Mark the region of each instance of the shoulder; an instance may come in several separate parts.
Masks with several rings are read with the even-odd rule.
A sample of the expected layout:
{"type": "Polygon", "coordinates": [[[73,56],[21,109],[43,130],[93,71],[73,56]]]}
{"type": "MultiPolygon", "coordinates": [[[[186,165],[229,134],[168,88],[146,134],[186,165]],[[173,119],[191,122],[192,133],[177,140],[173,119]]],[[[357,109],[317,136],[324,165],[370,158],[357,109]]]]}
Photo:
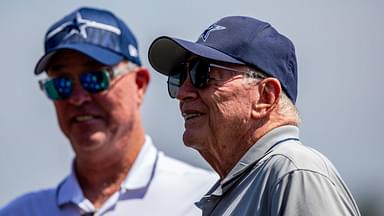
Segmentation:
{"type": "Polygon", "coordinates": [[[323,215],[359,215],[357,206],[351,194],[336,169],[328,159],[319,152],[298,142],[287,142],[275,147],[268,155],[261,167],[268,177],[270,181],[268,193],[271,195],[273,205],[279,207],[273,210],[279,211],[292,212],[293,215],[298,210],[305,215],[309,215],[313,212],[322,212],[323,215]]]}
{"type": "Polygon", "coordinates": [[[159,154],[158,168],[157,169],[162,172],[168,174],[175,176],[196,176],[200,178],[206,178],[211,179],[212,177],[217,179],[218,177],[216,174],[211,171],[209,171],[205,169],[193,166],[187,163],[177,159],[168,156],[161,152],[159,154]]]}
{"type": "Polygon", "coordinates": [[[15,199],[0,209],[0,215],[39,215],[32,213],[38,211],[39,209],[46,208],[51,205],[54,205],[55,201],[55,189],[43,189],[45,190],[41,190],[27,193],[20,196],[15,199]]]}
{"type": "Polygon", "coordinates": [[[284,143],[280,144],[275,147],[261,159],[254,169],[254,171],[260,175],[263,175],[276,184],[284,178],[292,177],[295,174],[301,173],[302,176],[311,176],[314,178],[322,179],[328,181],[332,184],[336,184],[341,181],[341,178],[333,164],[322,154],[314,149],[303,145],[298,141],[289,141],[284,143]]]}
{"type": "Polygon", "coordinates": [[[183,201],[183,203],[190,203],[193,207],[193,203],[201,198],[218,179],[218,175],[217,174],[201,168],[195,167],[184,162],[167,156],[160,152],[156,170],[155,177],[152,185],[152,189],[156,188],[159,190],[155,193],[166,193],[170,197],[175,200],[183,201]]]}
{"type": "Polygon", "coordinates": [[[289,141],[291,142],[284,143],[277,146],[267,155],[266,160],[268,160],[268,163],[272,165],[272,167],[285,172],[299,171],[305,171],[317,173],[324,176],[329,176],[331,170],[334,170],[334,167],[330,161],[322,154],[316,150],[309,147],[303,145],[297,141],[289,141]]]}
{"type": "Polygon", "coordinates": [[[180,185],[181,188],[187,185],[191,188],[200,188],[198,187],[204,188],[208,191],[208,187],[214,184],[218,180],[218,176],[216,173],[197,167],[191,165],[185,162],[167,156],[160,152],[156,172],[157,177],[169,183],[172,182],[173,186],[180,185]]]}

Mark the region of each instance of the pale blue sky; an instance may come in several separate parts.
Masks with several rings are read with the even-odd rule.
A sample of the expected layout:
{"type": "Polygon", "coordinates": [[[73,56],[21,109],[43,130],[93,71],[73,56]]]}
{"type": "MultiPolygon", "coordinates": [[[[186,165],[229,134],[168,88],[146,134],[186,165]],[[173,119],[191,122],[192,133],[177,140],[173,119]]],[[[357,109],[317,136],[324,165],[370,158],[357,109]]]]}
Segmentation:
{"type": "Polygon", "coordinates": [[[0,89],[1,106],[0,119],[0,206],[24,192],[56,185],[69,171],[73,155],[69,144],[58,128],[53,106],[38,89],[37,78],[33,74],[34,65],[43,52],[43,37],[48,27],[55,21],[79,6],[94,6],[111,10],[128,24],[138,38],[143,63],[151,69],[153,79],[142,110],[145,126],[157,146],[166,153],[199,166],[209,167],[196,152],[183,146],[181,139],[183,128],[183,122],[178,111],[178,104],[167,96],[166,78],[157,74],[149,65],[147,59],[147,50],[152,40],[161,35],[170,35],[194,41],[204,29],[223,16],[232,15],[246,15],[255,17],[269,22],[294,42],[297,51],[299,76],[299,96],[297,104],[302,118],[301,134],[304,144],[314,147],[326,155],[336,166],[357,200],[370,196],[379,203],[384,203],[384,160],[382,154],[384,147],[381,137],[383,130],[384,91],[381,89],[384,78],[384,54],[384,2],[371,0],[360,1],[325,0],[316,2],[304,0],[272,0],[268,1],[248,0],[231,1],[227,0],[205,0],[183,1],[177,0],[145,1],[102,0],[82,1],[69,0],[65,1],[31,1],[1,0],[0,5],[0,38],[2,74],[0,89]]]}

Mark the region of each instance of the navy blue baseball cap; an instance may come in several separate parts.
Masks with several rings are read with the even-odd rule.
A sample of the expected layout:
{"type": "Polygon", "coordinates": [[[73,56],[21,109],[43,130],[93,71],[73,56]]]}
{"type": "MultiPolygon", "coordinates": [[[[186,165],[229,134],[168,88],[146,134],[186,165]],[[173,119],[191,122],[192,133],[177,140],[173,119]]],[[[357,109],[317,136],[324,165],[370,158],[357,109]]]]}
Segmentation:
{"type": "Polygon", "coordinates": [[[80,52],[105,65],[114,65],[123,60],[127,60],[141,66],[138,49],[138,45],[135,37],[126,24],[112,13],[108,11],[92,8],[82,7],[72,12],[52,25],[48,30],[45,36],[45,54],[39,60],[35,67],[34,73],[37,75],[46,70],[50,59],[54,54],[61,50],[68,49],[80,52]]]}
{"type": "Polygon", "coordinates": [[[281,34],[268,23],[256,19],[251,17],[235,16],[230,16],[221,19],[207,28],[200,36],[196,42],[192,42],[176,38],[166,36],[162,36],[154,40],[150,46],[148,55],[150,63],[155,70],[165,75],[169,75],[173,68],[192,54],[208,59],[218,61],[249,66],[260,70],[267,75],[277,78],[280,82],[284,91],[294,104],[297,97],[297,65],[294,45],[289,39],[281,34]]]}

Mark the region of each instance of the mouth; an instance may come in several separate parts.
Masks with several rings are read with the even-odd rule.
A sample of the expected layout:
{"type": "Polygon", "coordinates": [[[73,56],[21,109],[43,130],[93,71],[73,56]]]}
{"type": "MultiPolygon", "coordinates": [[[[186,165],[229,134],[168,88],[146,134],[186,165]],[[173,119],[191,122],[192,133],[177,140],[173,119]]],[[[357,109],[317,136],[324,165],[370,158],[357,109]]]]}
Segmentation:
{"type": "Polygon", "coordinates": [[[95,115],[87,114],[86,115],[82,115],[74,116],[71,120],[71,122],[75,123],[79,123],[91,121],[96,119],[100,119],[100,117],[95,115]]]}
{"type": "Polygon", "coordinates": [[[183,117],[185,121],[199,117],[205,114],[201,113],[202,112],[182,112],[182,117],[183,117]]]}

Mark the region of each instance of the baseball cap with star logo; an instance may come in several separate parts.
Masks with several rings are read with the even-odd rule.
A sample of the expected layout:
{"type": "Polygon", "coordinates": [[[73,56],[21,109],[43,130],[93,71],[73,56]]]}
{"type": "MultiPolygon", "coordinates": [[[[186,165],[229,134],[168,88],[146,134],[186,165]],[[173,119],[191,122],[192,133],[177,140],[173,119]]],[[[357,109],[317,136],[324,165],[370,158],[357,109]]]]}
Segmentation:
{"type": "Polygon", "coordinates": [[[135,37],[126,24],[112,13],[108,11],[92,8],[82,7],[72,12],[51,26],[48,30],[45,36],[45,54],[39,60],[35,67],[34,71],[36,75],[46,70],[50,59],[54,54],[61,50],[68,49],[77,51],[86,55],[105,65],[114,65],[123,60],[127,60],[141,66],[138,50],[138,45],[135,37]]]}
{"type": "Polygon", "coordinates": [[[277,78],[280,82],[284,91],[294,104],[297,97],[297,85],[298,81],[297,64],[294,44],[285,36],[281,34],[270,24],[252,17],[238,16],[228,16],[219,20],[205,29],[196,42],[193,42],[181,39],[167,36],[161,36],[154,40],[150,46],[148,54],[149,61],[153,68],[162,74],[167,75],[174,73],[174,68],[182,62],[185,62],[192,54],[209,60],[249,66],[257,69],[269,76],[277,78]]]}

